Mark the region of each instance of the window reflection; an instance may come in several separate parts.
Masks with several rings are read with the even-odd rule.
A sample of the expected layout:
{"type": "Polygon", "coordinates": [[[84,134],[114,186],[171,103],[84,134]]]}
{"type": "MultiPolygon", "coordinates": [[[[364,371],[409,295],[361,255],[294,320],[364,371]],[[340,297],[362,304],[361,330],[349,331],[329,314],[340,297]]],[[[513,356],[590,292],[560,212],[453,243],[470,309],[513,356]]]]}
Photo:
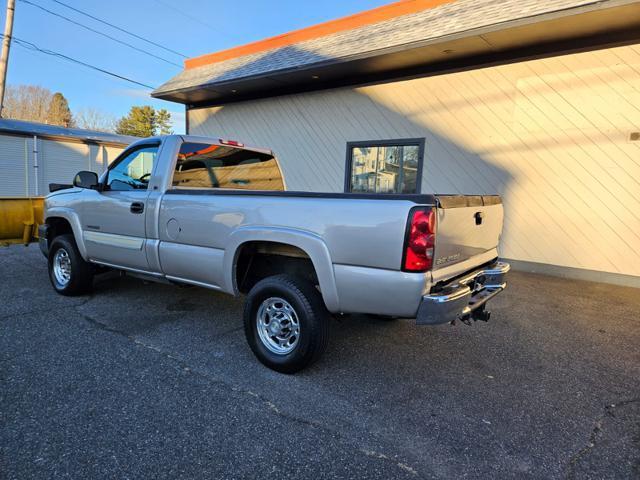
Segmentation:
{"type": "Polygon", "coordinates": [[[270,154],[228,146],[197,143],[184,143],[181,147],[177,160],[172,183],[173,187],[190,188],[211,188],[257,190],[284,190],[284,182],[276,160],[270,154]]]}
{"type": "Polygon", "coordinates": [[[373,145],[353,147],[351,151],[351,181],[350,186],[352,192],[371,193],[416,193],[417,189],[419,158],[419,145],[397,145],[377,146],[373,145]]]}

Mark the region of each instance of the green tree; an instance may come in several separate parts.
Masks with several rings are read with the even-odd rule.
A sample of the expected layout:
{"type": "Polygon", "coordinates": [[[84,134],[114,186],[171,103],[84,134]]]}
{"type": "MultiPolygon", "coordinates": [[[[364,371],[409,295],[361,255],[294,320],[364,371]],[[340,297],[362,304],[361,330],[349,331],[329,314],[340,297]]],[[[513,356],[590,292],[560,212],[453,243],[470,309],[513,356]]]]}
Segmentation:
{"type": "Polygon", "coordinates": [[[158,131],[158,134],[163,135],[168,135],[173,133],[173,130],[171,128],[171,114],[165,109],[161,109],[156,111],[156,123],[158,131]]]}
{"type": "Polygon", "coordinates": [[[157,135],[172,134],[170,126],[171,114],[165,109],[156,110],[151,106],[132,106],[127,116],[122,117],[116,124],[116,133],[123,135],[131,135],[141,137],[147,137],[157,135]]]}
{"type": "Polygon", "coordinates": [[[73,117],[67,100],[61,92],[56,92],[51,98],[48,108],[46,120],[48,124],[62,126],[67,128],[74,126],[73,117]]]}

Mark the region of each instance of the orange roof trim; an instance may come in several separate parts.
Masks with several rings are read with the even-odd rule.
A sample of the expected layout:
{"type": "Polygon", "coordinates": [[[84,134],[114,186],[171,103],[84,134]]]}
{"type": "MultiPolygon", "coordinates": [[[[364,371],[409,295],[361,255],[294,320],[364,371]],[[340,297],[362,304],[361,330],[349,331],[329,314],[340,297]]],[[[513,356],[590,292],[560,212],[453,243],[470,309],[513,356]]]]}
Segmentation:
{"type": "Polygon", "coordinates": [[[333,20],[247,44],[185,60],[185,69],[190,69],[264,51],[282,47],[352,29],[432,8],[455,1],[456,0],[401,0],[396,2],[345,17],[333,20]]]}

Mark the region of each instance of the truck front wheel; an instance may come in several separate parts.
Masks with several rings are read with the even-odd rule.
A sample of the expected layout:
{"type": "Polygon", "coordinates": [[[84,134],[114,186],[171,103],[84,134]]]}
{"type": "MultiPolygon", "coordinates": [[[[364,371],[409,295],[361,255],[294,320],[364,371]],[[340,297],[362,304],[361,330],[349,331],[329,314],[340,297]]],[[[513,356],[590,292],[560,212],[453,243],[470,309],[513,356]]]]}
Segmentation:
{"type": "Polygon", "coordinates": [[[252,288],[247,297],[244,310],[244,330],[249,345],[256,356],[263,364],[274,370],[284,373],[294,373],[315,362],[325,350],[328,342],[329,316],[319,291],[310,282],[288,275],[278,275],[264,278],[252,288]]]}
{"type": "Polygon", "coordinates": [[[91,265],[82,258],[72,235],[65,234],[55,237],[52,242],[49,251],[48,261],[49,275],[52,285],[58,293],[67,296],[71,296],[83,294],[90,290],[93,282],[93,273],[91,265]]]}

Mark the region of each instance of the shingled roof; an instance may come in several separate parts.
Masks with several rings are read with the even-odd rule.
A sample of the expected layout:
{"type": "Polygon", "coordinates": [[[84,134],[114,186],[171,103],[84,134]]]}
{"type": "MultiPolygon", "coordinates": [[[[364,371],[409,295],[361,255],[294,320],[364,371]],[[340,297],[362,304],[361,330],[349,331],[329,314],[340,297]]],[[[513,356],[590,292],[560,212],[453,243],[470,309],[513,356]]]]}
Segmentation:
{"type": "MultiPolygon", "coordinates": [[[[477,54],[483,50],[499,50],[508,45],[508,41],[498,36],[494,38],[487,36],[503,29],[520,27],[546,21],[624,6],[638,6],[638,0],[405,0],[372,11],[321,25],[315,38],[312,27],[233,49],[187,60],[183,71],[154,91],[152,96],[187,103],[211,100],[224,102],[244,87],[248,90],[258,90],[320,77],[309,73],[321,72],[323,67],[375,58],[395,53],[404,52],[391,67],[416,62],[416,57],[427,59],[427,51],[415,52],[411,61],[407,52],[420,47],[439,45],[438,53],[445,55],[477,54]],[[398,7],[408,13],[372,23],[370,12],[398,7]],[[478,44],[462,41],[472,37],[478,39],[478,44]],[[360,18],[362,25],[357,27],[360,18]]],[[[529,33],[528,42],[547,40],[547,36],[553,34],[550,30],[544,33],[529,33]]],[[[378,68],[385,68],[383,60],[378,62],[378,68]]],[[[592,22],[591,31],[601,22],[592,22]]],[[[579,27],[574,24],[570,27],[577,31],[579,27]]]]}

